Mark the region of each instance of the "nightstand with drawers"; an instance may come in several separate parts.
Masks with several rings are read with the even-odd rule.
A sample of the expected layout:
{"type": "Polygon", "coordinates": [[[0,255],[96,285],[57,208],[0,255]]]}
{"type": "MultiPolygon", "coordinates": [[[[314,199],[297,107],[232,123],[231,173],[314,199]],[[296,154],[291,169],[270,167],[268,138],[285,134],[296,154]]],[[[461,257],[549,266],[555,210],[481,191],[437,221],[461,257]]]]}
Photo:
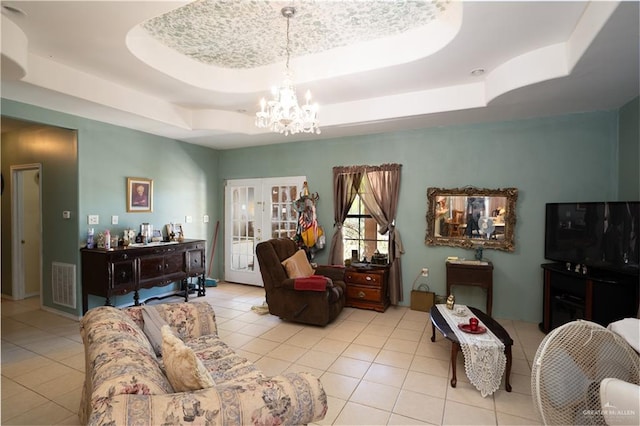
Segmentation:
{"type": "Polygon", "coordinates": [[[388,273],[389,269],[387,266],[373,265],[365,267],[348,267],[345,272],[345,281],[347,289],[346,298],[346,306],[351,307],[369,309],[375,310],[379,312],[384,312],[390,303],[388,283],[388,273]]]}

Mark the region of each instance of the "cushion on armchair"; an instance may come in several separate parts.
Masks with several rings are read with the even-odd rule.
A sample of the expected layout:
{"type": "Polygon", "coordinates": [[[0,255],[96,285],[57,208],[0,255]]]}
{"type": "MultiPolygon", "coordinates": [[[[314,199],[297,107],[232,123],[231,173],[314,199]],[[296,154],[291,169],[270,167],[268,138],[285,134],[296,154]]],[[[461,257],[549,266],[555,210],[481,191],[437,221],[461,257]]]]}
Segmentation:
{"type": "Polygon", "coordinates": [[[307,258],[306,254],[304,250],[300,249],[294,254],[290,257],[281,262],[285,269],[287,273],[288,278],[304,278],[312,276],[314,274],[314,270],[311,266],[307,258]]]}

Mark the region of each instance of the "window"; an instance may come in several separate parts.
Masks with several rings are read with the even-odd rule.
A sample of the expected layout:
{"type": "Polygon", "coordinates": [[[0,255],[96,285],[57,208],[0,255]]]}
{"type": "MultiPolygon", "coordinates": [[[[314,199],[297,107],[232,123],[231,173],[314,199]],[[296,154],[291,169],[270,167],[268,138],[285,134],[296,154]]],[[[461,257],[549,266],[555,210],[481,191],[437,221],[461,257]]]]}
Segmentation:
{"type": "Polygon", "coordinates": [[[377,223],[367,210],[359,195],[356,195],[343,226],[344,259],[351,259],[355,249],[360,260],[365,257],[370,261],[373,254],[377,251],[381,254],[389,254],[389,239],[388,232],[383,235],[379,234],[377,223]]]}

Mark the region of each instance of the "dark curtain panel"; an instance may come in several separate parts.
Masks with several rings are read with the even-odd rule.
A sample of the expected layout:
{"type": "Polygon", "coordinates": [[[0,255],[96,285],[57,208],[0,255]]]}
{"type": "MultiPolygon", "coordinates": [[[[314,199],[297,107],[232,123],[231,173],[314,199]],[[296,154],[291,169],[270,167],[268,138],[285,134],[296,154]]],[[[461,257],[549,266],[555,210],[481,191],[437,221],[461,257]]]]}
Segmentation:
{"type": "Polygon", "coordinates": [[[399,233],[395,226],[400,186],[400,178],[401,164],[385,164],[381,166],[367,166],[359,194],[368,210],[377,222],[380,234],[389,233],[389,261],[390,265],[389,278],[389,287],[391,303],[394,305],[403,300],[403,295],[401,265],[401,256],[404,252],[399,233]]]}
{"type": "Polygon", "coordinates": [[[351,206],[357,194],[364,171],[363,167],[355,167],[333,167],[334,199],[334,234],[331,242],[329,254],[329,264],[340,265],[344,263],[343,254],[344,249],[343,240],[342,227],[351,206]]]}

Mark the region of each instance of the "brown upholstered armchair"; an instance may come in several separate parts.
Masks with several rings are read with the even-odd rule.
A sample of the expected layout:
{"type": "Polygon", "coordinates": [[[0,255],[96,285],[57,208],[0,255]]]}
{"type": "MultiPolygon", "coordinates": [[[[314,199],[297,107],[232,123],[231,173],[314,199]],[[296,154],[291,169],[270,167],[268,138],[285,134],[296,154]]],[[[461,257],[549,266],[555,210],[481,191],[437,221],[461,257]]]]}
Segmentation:
{"type": "Polygon", "coordinates": [[[256,246],[256,253],[262,275],[269,312],[285,320],[317,325],[325,325],[334,320],[344,307],[345,301],[344,267],[338,266],[318,266],[314,275],[322,275],[329,278],[324,291],[299,290],[294,288],[296,279],[288,278],[286,271],[281,262],[295,254],[298,248],[294,241],[284,238],[263,241],[256,246]]]}

